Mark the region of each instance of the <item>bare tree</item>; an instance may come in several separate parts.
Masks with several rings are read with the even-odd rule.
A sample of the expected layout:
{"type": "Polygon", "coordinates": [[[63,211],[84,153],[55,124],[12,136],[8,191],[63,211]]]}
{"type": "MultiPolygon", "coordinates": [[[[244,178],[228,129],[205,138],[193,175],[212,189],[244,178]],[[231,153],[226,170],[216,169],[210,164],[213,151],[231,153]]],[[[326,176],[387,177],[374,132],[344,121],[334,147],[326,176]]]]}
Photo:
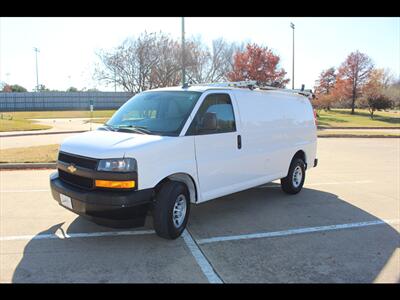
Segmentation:
{"type": "Polygon", "coordinates": [[[153,33],[148,34],[146,31],[136,39],[132,38],[127,39],[117,48],[108,52],[103,50],[98,53],[102,65],[96,67],[94,74],[94,78],[105,83],[110,85],[115,83],[124,88],[125,90],[136,93],[153,87],[150,77],[154,68],[157,64],[159,60],[156,47],[158,40],[164,38],[164,35],[153,33]]]}
{"type": "Polygon", "coordinates": [[[241,47],[234,43],[227,43],[224,39],[220,38],[212,41],[212,47],[211,51],[198,40],[192,40],[188,48],[189,53],[187,55],[192,64],[188,66],[188,75],[193,81],[198,83],[203,82],[214,82],[228,79],[226,78],[227,73],[232,70],[233,64],[233,59],[234,55],[241,47]]]}
{"type": "Polygon", "coordinates": [[[178,42],[174,41],[166,36],[161,36],[156,45],[155,50],[157,54],[158,58],[157,64],[153,66],[151,73],[150,80],[150,84],[151,88],[163,87],[170,86],[174,86],[179,84],[181,80],[181,65],[179,62],[181,55],[181,48],[178,42]]]}
{"type": "MultiPolygon", "coordinates": [[[[182,79],[181,69],[182,49],[181,44],[167,35],[162,33],[149,33],[145,32],[137,38],[130,38],[126,40],[118,47],[108,51],[102,50],[97,53],[101,63],[95,68],[94,79],[112,85],[116,84],[123,87],[127,91],[137,93],[149,89],[160,87],[179,85],[182,79]]],[[[226,79],[226,74],[232,69],[233,63],[233,57],[237,50],[244,47],[233,43],[228,43],[221,38],[213,41],[211,51],[199,39],[191,38],[185,44],[185,66],[189,81],[196,83],[220,81],[226,79]]]]}

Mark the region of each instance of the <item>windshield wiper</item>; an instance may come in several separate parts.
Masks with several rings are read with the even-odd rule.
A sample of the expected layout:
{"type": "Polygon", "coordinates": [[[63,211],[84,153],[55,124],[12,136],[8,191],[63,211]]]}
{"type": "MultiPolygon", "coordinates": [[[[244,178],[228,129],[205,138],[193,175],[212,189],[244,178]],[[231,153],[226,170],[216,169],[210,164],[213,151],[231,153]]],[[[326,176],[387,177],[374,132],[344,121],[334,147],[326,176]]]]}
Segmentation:
{"type": "Polygon", "coordinates": [[[118,130],[121,130],[119,129],[126,130],[135,131],[142,134],[152,134],[152,131],[148,130],[147,127],[141,126],[125,125],[121,125],[115,128],[118,130]]]}
{"type": "Polygon", "coordinates": [[[117,127],[107,124],[103,124],[103,126],[98,128],[101,130],[105,130],[103,129],[104,127],[108,129],[108,130],[115,131],[117,130],[117,127]]]}

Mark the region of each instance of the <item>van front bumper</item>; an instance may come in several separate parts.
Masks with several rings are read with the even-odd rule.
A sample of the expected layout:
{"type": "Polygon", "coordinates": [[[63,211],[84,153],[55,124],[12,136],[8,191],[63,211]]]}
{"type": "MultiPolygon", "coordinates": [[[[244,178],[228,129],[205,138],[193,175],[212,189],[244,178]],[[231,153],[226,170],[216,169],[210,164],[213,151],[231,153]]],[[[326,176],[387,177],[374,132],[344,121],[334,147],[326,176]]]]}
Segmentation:
{"type": "Polygon", "coordinates": [[[149,189],[130,191],[94,190],[87,190],[76,187],[66,183],[60,179],[57,171],[51,174],[50,179],[51,192],[54,199],[65,208],[94,222],[101,225],[118,228],[125,227],[139,227],[144,225],[147,214],[152,205],[154,194],[154,189],[149,189]],[[71,198],[72,209],[66,207],[61,204],[60,193],[71,198]]]}

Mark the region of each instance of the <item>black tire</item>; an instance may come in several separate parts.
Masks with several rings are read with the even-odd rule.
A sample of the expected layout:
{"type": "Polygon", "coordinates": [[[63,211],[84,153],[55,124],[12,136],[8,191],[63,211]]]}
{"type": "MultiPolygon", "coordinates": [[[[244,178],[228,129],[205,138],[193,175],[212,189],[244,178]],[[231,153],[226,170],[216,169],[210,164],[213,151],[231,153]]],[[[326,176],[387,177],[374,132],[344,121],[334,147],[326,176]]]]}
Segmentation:
{"type": "Polygon", "coordinates": [[[296,194],[300,192],[303,186],[305,179],[305,164],[303,160],[299,158],[295,158],[292,162],[289,169],[288,175],[284,178],[281,179],[281,187],[284,192],[290,194],[296,194]],[[293,177],[295,171],[297,167],[300,167],[302,173],[302,177],[299,185],[296,185],[293,177]]]}
{"type": "Polygon", "coordinates": [[[182,183],[174,181],[168,181],[163,184],[161,188],[156,195],[156,199],[153,211],[153,220],[154,228],[157,234],[161,237],[168,239],[175,239],[179,237],[182,233],[186,226],[188,219],[190,211],[190,200],[188,191],[186,186],[182,183]],[[186,199],[186,214],[184,219],[182,223],[178,228],[174,225],[173,220],[173,210],[175,203],[179,195],[184,195],[186,199]]]}

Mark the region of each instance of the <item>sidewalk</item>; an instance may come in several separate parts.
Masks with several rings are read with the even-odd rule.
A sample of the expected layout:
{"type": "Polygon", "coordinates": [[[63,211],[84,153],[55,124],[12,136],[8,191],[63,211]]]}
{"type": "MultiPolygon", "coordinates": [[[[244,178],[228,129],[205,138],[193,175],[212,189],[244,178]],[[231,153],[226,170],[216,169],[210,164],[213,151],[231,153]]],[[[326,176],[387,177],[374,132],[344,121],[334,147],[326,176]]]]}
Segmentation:
{"type": "Polygon", "coordinates": [[[6,137],[10,136],[14,137],[18,136],[35,135],[43,135],[61,133],[69,133],[76,132],[89,131],[92,127],[93,131],[103,124],[95,123],[90,123],[90,119],[84,118],[59,118],[57,119],[31,119],[34,121],[38,122],[36,123],[51,126],[53,127],[51,129],[41,130],[20,131],[2,132],[0,133],[0,137],[6,137]]]}
{"type": "Polygon", "coordinates": [[[373,132],[377,134],[382,133],[387,133],[400,134],[400,127],[396,128],[398,129],[388,128],[390,129],[384,128],[367,128],[363,129],[341,128],[335,129],[337,128],[330,128],[322,129],[324,128],[318,129],[318,132],[334,132],[332,131],[344,133],[347,132],[361,132],[359,133],[366,132],[373,132]]]}

